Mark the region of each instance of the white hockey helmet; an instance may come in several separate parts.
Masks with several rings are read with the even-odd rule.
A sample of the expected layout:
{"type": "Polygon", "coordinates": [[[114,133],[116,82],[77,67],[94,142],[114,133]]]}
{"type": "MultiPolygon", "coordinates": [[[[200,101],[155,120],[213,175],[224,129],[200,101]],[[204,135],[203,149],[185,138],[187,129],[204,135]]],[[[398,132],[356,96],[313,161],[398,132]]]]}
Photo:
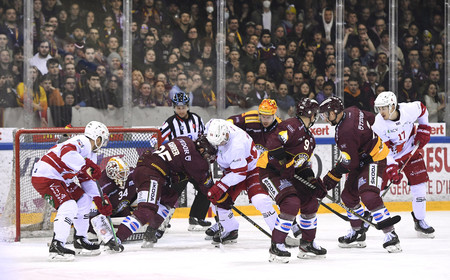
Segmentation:
{"type": "Polygon", "coordinates": [[[228,125],[226,120],[220,119],[213,119],[209,121],[209,126],[207,127],[207,131],[206,135],[207,139],[212,145],[217,146],[224,145],[228,142],[229,138],[229,130],[228,125]]]}
{"type": "Polygon", "coordinates": [[[106,166],[106,173],[109,178],[115,181],[116,184],[122,189],[124,188],[125,184],[130,172],[130,169],[127,163],[119,157],[112,157],[108,162],[106,166]]]}
{"type": "Polygon", "coordinates": [[[376,98],[374,104],[375,113],[376,111],[378,113],[380,107],[388,107],[389,109],[389,114],[392,114],[395,110],[397,106],[397,98],[395,94],[393,92],[389,91],[384,91],[379,94],[376,98]]]}
{"type": "Polygon", "coordinates": [[[95,148],[94,146],[93,151],[93,152],[97,152],[101,147],[106,147],[109,137],[109,131],[107,127],[102,123],[97,121],[91,121],[86,125],[84,133],[85,136],[94,141],[95,148]],[[98,147],[97,142],[98,137],[102,138],[101,139],[101,143],[98,147]]]}

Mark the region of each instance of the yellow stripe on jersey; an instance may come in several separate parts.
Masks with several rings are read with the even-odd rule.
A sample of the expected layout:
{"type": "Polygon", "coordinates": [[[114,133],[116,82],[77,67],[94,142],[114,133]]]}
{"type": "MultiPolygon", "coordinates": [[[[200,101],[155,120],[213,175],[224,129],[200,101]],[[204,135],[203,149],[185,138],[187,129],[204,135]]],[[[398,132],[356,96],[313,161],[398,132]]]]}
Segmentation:
{"type": "Polygon", "coordinates": [[[260,168],[266,168],[268,163],[268,151],[266,151],[262,153],[258,159],[256,166],[260,168]]]}
{"type": "Polygon", "coordinates": [[[375,163],[376,162],[385,159],[389,153],[389,149],[386,144],[382,141],[380,137],[377,137],[378,139],[376,144],[370,152],[371,153],[369,153],[375,163]]]}
{"type": "Polygon", "coordinates": [[[166,172],[164,172],[164,170],[160,167],[154,163],[151,163],[151,166],[155,167],[163,176],[167,176],[166,172]]]}

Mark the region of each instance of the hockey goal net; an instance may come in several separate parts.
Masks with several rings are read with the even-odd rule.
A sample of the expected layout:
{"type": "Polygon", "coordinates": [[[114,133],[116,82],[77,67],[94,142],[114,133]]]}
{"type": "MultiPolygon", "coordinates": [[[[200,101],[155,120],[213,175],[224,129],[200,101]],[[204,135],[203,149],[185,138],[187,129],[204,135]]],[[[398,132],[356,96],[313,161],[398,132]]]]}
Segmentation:
{"type": "MultiPolygon", "coordinates": [[[[53,221],[56,211],[35,190],[31,183],[31,174],[34,164],[53,146],[64,137],[71,137],[84,133],[84,128],[51,128],[47,129],[19,129],[14,132],[14,153],[11,184],[5,207],[0,220],[0,241],[18,241],[25,237],[44,237],[53,235],[53,221]]],[[[110,136],[108,145],[100,150],[98,154],[98,163],[101,169],[104,169],[109,159],[114,156],[119,156],[127,162],[131,167],[135,167],[139,156],[146,150],[150,148],[150,138],[158,136],[158,143],[161,143],[161,134],[158,128],[127,128],[109,127],[110,136]]]]}

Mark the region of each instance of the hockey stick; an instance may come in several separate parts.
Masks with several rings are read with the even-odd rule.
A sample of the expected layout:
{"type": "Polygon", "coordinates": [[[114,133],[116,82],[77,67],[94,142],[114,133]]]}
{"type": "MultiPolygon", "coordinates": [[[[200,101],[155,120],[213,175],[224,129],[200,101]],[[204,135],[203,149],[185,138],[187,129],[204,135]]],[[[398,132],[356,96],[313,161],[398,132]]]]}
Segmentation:
{"type": "MultiPolygon", "coordinates": [[[[324,203],[319,199],[319,202],[320,204],[331,212],[335,214],[339,217],[345,221],[350,221],[348,217],[346,215],[342,215],[342,214],[336,211],[326,204],[324,203]]],[[[335,201],[333,200],[332,200],[333,202],[335,201]]]]}
{"type": "MultiPolygon", "coordinates": [[[[383,230],[382,229],[395,224],[399,222],[401,218],[400,216],[394,216],[387,219],[377,224],[376,224],[360,215],[355,211],[344,204],[340,202],[334,201],[332,197],[327,194],[326,194],[325,198],[326,197],[343,208],[344,209],[366,223],[374,227],[379,230],[383,230]]],[[[302,178],[296,174],[294,174],[294,178],[301,182],[307,186],[313,189],[317,188],[316,187],[306,180],[302,178]]]]}
{"type": "Polygon", "coordinates": [[[245,214],[237,208],[234,206],[232,206],[232,209],[242,216],[245,219],[251,224],[261,231],[263,233],[270,238],[273,236],[269,233],[255,222],[245,214]]]}
{"type": "MultiPolygon", "coordinates": [[[[407,164],[418,149],[420,142],[418,142],[415,146],[413,150],[411,152],[407,159],[398,172],[398,174],[400,174],[406,166],[407,164]]],[[[384,197],[390,188],[392,184],[392,181],[390,181],[389,185],[386,187],[381,197],[384,197]]]]}
{"type": "MultiPolygon", "coordinates": [[[[112,221],[110,216],[106,216],[109,222],[112,231],[115,244],[117,246],[119,245],[112,221]]],[[[103,192],[98,182],[96,181],[95,180],[102,202],[102,205],[106,205],[105,200],[103,196],[103,192]]]]}

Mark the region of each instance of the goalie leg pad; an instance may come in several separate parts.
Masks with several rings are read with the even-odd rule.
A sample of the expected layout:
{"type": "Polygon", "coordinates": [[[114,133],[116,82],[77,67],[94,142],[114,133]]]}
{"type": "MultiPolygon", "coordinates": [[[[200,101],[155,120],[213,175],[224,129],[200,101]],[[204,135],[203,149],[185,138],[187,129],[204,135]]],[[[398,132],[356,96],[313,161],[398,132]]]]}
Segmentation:
{"type": "Polygon", "coordinates": [[[101,214],[96,216],[91,219],[91,223],[99,239],[106,243],[113,238],[113,232],[109,223],[107,219],[104,215],[101,214]]]}

